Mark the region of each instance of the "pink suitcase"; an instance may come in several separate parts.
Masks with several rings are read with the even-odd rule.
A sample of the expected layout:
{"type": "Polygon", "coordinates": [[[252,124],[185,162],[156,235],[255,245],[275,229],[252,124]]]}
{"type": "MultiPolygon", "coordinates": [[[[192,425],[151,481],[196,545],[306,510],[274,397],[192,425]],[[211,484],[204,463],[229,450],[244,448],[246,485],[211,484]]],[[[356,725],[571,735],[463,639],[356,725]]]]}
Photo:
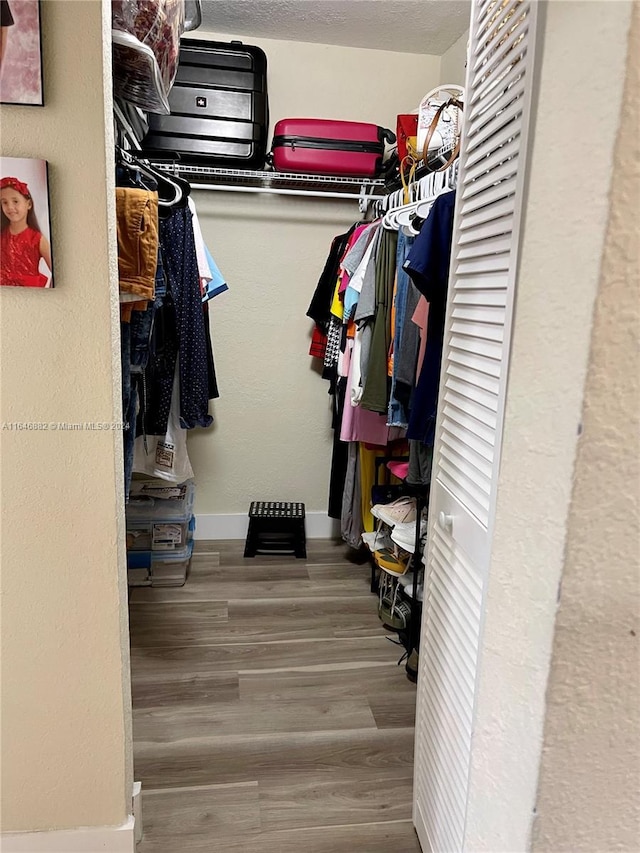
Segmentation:
{"type": "Polygon", "coordinates": [[[272,147],[272,161],[275,171],[372,178],[380,174],[386,140],[391,143],[395,141],[395,136],[390,130],[368,123],[314,119],[289,118],[276,122],[272,147]]]}

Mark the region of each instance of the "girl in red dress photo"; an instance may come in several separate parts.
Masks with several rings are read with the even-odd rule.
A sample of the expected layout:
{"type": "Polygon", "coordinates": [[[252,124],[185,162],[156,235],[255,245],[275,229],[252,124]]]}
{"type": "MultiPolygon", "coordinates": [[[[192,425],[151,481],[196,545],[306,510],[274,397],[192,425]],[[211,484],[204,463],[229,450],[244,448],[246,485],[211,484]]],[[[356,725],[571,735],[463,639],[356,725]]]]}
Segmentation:
{"type": "Polygon", "coordinates": [[[40,228],[36,215],[33,198],[28,185],[16,177],[7,176],[0,179],[0,204],[1,208],[0,245],[0,286],[34,287],[44,288],[52,286],[52,278],[43,273],[41,262],[43,260],[50,274],[52,269],[51,253],[49,241],[40,228]]]}

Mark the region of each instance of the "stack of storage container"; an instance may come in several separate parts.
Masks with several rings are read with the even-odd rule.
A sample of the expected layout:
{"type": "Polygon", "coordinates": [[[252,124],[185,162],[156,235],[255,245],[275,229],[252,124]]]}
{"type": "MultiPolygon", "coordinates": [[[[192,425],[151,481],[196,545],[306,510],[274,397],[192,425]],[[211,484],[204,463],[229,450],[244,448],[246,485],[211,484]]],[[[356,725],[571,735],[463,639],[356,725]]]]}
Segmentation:
{"type": "Polygon", "coordinates": [[[134,480],[131,485],[129,502],[126,509],[126,527],[128,582],[130,586],[181,586],[186,582],[193,548],[193,533],[195,529],[193,510],[195,487],[191,480],[181,484],[171,484],[161,480],[134,480]]]}

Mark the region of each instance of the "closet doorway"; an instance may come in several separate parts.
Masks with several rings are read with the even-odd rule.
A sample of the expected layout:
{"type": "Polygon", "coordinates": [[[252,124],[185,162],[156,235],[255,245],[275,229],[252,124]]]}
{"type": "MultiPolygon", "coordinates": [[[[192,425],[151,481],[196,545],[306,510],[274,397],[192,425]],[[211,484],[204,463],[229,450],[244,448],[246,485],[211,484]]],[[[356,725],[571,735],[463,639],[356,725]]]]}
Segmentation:
{"type": "MultiPolygon", "coordinates": [[[[424,493],[414,498],[414,540],[405,549],[413,558],[413,584],[394,583],[389,615],[380,621],[384,600],[371,594],[370,563],[342,542],[326,512],[329,470],[336,457],[322,364],[308,359],[312,328],[307,311],[335,240],[359,219],[356,200],[309,191],[284,195],[225,192],[178,165],[177,174],[189,180],[203,238],[229,285],[229,292],[211,304],[209,318],[221,395],[213,404],[214,426],[191,433],[187,445],[195,482],[197,526],[190,575],[184,586],[133,588],[130,598],[135,776],[142,784],[144,834],[139,853],[217,850],[272,851],[420,851],[446,815],[437,849],[445,849],[461,819],[447,799],[451,762],[425,770],[423,745],[417,772],[431,774],[437,817],[414,809],[414,730],[416,687],[406,676],[402,644],[387,623],[403,616],[413,618],[408,652],[418,649],[418,604],[426,590],[419,550],[424,493]],[[307,559],[243,556],[246,513],[251,499],[304,501],[307,507],[307,559]]],[[[491,26],[495,11],[509,21],[520,1],[477,4],[472,11],[470,2],[377,2],[337,0],[296,4],[295,18],[277,2],[248,3],[241,0],[204,1],[201,26],[188,36],[199,42],[239,40],[260,47],[268,57],[270,140],[277,121],[291,115],[368,122],[395,129],[398,116],[416,111],[425,93],[444,85],[465,86],[469,22],[491,26]]],[[[457,170],[441,184],[430,183],[431,201],[455,187],[457,170]]],[[[377,211],[381,216],[392,204],[389,187],[367,188],[383,198],[377,211]]],[[[366,507],[354,546],[363,534],[379,535],[365,525],[366,507]]],[[[433,708],[423,738],[434,737],[433,708]]],[[[425,801],[420,779],[415,790],[425,801]]]]}

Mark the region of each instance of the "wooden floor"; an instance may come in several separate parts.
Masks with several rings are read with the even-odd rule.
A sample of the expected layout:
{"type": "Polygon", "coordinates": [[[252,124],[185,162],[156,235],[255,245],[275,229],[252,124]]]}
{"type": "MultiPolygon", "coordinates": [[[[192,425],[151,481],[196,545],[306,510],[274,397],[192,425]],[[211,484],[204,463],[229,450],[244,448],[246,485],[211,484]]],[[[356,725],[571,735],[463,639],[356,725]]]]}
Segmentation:
{"type": "Polygon", "coordinates": [[[397,663],[402,650],[390,642],[376,615],[376,599],[368,589],[368,567],[348,562],[344,545],[317,540],[308,543],[308,560],[267,556],[243,560],[243,542],[198,542],[190,578],[184,588],[136,588],[131,594],[130,604],[134,714],[135,779],[142,781],[144,838],[137,853],[393,853],[415,853],[420,850],[411,822],[411,807],[415,689],[397,663]]]}

